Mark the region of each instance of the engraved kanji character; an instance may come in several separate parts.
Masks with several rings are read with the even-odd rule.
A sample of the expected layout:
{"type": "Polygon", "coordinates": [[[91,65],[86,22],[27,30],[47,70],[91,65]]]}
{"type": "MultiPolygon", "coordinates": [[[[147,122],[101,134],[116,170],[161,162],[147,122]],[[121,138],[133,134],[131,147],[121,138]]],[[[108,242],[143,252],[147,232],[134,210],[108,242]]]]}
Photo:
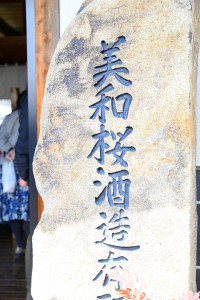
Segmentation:
{"type": "MultiPolygon", "coordinates": [[[[97,227],[98,230],[102,230],[103,238],[101,241],[97,241],[94,243],[98,244],[102,244],[113,249],[129,251],[133,251],[137,250],[141,247],[139,246],[125,246],[121,243],[127,238],[128,234],[128,230],[130,229],[130,225],[126,222],[129,222],[129,218],[124,216],[124,210],[120,209],[118,212],[114,213],[113,217],[111,218],[107,224],[106,223],[102,223],[101,225],[97,227]]],[[[107,214],[103,212],[99,214],[104,220],[107,219],[107,214]]]]}
{"type": "Polygon", "coordinates": [[[101,53],[107,56],[103,58],[106,62],[107,63],[100,66],[95,67],[99,72],[94,75],[93,74],[94,79],[98,79],[100,76],[100,79],[95,83],[94,87],[99,87],[103,85],[107,79],[110,74],[114,75],[114,76],[121,84],[126,86],[130,86],[132,83],[131,81],[126,79],[119,74],[119,73],[123,73],[128,74],[129,72],[127,68],[123,67],[119,67],[115,68],[116,65],[122,65],[122,63],[121,59],[116,59],[116,55],[113,55],[113,53],[120,50],[118,46],[123,43],[127,41],[126,40],[124,36],[120,36],[116,42],[115,42],[111,48],[109,48],[107,43],[104,41],[101,42],[102,47],[103,51],[102,49],[101,53]]]}
{"type": "Polygon", "coordinates": [[[116,257],[112,257],[114,256],[114,252],[109,251],[109,254],[107,258],[105,259],[101,259],[97,261],[102,264],[103,264],[103,266],[99,272],[95,277],[93,280],[94,281],[95,281],[100,278],[103,274],[104,279],[103,282],[103,286],[105,286],[111,281],[117,281],[113,279],[112,279],[109,274],[109,270],[112,269],[116,268],[118,265],[121,269],[122,268],[120,264],[123,262],[129,261],[128,260],[126,257],[122,256],[116,257]]]}
{"type": "Polygon", "coordinates": [[[108,85],[99,92],[98,92],[96,96],[100,96],[101,100],[89,106],[90,108],[95,109],[95,111],[90,118],[91,119],[95,119],[98,115],[99,120],[102,124],[106,122],[106,113],[109,109],[109,107],[105,105],[110,101],[112,110],[114,116],[120,118],[127,119],[131,102],[132,102],[132,97],[130,94],[126,93],[120,95],[115,98],[113,97],[107,96],[106,93],[114,89],[112,85],[113,84],[108,84],[108,85]],[[123,101],[123,103],[121,111],[119,111],[119,107],[117,110],[117,102],[120,102],[123,101]]]}
{"type": "MultiPolygon", "coordinates": [[[[124,207],[122,208],[128,209],[129,205],[129,192],[131,181],[128,179],[122,179],[122,177],[129,174],[129,172],[125,170],[124,170],[112,173],[108,173],[108,174],[112,179],[113,180],[109,182],[107,187],[104,187],[103,191],[100,193],[98,197],[95,197],[95,202],[97,205],[101,205],[103,201],[104,201],[106,196],[106,191],[108,198],[108,202],[111,207],[115,206],[120,207],[124,207]]],[[[93,183],[97,186],[102,184],[98,181],[97,181],[93,183]]]]}

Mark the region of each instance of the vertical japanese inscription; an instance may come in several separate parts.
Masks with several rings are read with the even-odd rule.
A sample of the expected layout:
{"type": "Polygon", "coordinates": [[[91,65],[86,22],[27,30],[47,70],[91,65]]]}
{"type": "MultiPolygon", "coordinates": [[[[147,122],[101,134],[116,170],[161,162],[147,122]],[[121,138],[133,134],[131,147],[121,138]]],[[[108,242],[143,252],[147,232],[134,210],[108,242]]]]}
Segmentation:
{"type": "MultiPolygon", "coordinates": [[[[140,245],[125,245],[128,233],[131,228],[129,224],[129,219],[125,214],[125,210],[128,210],[130,203],[130,188],[131,182],[129,178],[128,165],[126,158],[126,152],[136,152],[135,146],[125,146],[121,143],[133,132],[133,128],[129,126],[124,127],[124,132],[110,132],[106,130],[106,120],[108,116],[107,112],[110,110],[112,113],[112,117],[117,118],[128,119],[130,107],[132,102],[132,96],[128,93],[119,94],[114,97],[108,94],[112,91],[115,91],[113,84],[109,83],[109,78],[113,75],[117,82],[124,86],[128,87],[132,85],[132,81],[127,79],[125,75],[130,73],[127,68],[122,66],[122,60],[117,58],[116,53],[120,51],[119,46],[127,41],[124,36],[119,36],[117,40],[111,47],[104,41],[101,42],[104,64],[95,67],[96,72],[93,76],[95,81],[94,86],[99,90],[96,95],[98,101],[89,107],[94,110],[90,118],[92,120],[98,119],[99,123],[99,132],[91,136],[95,141],[94,146],[88,156],[89,159],[93,157],[97,160],[97,173],[99,177],[106,175],[103,166],[107,156],[113,156],[115,160],[110,167],[111,172],[108,173],[110,180],[95,199],[95,204],[101,206],[103,202],[107,200],[109,207],[114,209],[111,219],[105,211],[100,213],[100,224],[96,229],[102,233],[102,239],[94,242],[99,247],[104,246],[107,251],[104,257],[98,260],[100,269],[94,277],[93,282],[98,280],[105,289],[107,285],[112,284],[114,289],[120,289],[120,282],[116,281],[109,273],[109,270],[120,268],[123,269],[123,264],[128,261],[126,254],[127,251],[134,251],[139,249],[140,245]],[[119,171],[112,172],[112,165],[119,165],[119,171]],[[109,144],[109,139],[116,144],[112,149],[109,144]],[[122,110],[121,111],[117,108],[120,101],[122,110]]],[[[120,300],[124,297],[115,298],[110,293],[106,293],[97,297],[97,299],[103,299],[120,300]]],[[[102,185],[101,180],[96,180],[92,183],[97,187],[102,185]]]]}

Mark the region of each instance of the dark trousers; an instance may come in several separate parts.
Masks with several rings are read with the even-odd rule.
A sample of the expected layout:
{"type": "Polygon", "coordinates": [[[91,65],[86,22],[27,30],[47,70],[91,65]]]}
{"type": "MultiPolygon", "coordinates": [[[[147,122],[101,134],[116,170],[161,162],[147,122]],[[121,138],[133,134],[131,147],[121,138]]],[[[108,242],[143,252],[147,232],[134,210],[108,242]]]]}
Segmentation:
{"type": "Polygon", "coordinates": [[[21,220],[12,220],[14,221],[10,221],[9,224],[14,235],[15,235],[17,246],[21,248],[25,249],[26,245],[26,241],[28,236],[30,232],[30,222],[21,220]]]}

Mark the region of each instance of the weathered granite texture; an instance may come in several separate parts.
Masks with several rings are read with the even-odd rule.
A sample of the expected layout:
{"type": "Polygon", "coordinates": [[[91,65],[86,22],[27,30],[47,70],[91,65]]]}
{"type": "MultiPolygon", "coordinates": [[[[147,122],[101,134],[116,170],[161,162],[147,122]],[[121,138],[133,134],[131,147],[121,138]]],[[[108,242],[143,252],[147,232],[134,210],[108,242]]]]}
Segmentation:
{"type": "MultiPolygon", "coordinates": [[[[34,300],[93,300],[106,293],[113,295],[113,283],[109,282],[102,288],[104,273],[96,281],[92,281],[104,265],[97,261],[108,257],[108,248],[94,242],[102,240],[102,232],[96,229],[102,222],[99,213],[106,212],[109,220],[117,209],[108,205],[107,198],[100,207],[95,204],[95,199],[110,180],[108,173],[125,169],[129,172],[128,178],[131,182],[129,209],[125,210],[131,226],[124,244],[130,246],[138,244],[141,248],[135,251],[109,250],[114,252],[114,257],[124,256],[128,260],[127,264],[132,273],[145,283],[154,300],[178,300],[182,293],[195,288],[195,258],[196,236],[195,184],[195,92],[197,53],[198,7],[199,1],[183,0],[94,0],[85,2],[76,18],[72,21],[59,43],[52,60],[47,79],[41,119],[41,130],[34,161],[34,172],[38,189],[44,199],[45,209],[40,222],[33,236],[33,264],[32,291],[34,300]],[[106,81],[116,88],[108,94],[114,97],[127,92],[133,97],[127,119],[113,117],[110,103],[105,104],[110,108],[106,112],[107,120],[105,125],[108,132],[124,132],[127,126],[133,128],[133,132],[122,142],[123,146],[135,147],[136,152],[126,152],[124,157],[128,163],[128,168],[112,164],[115,160],[112,155],[106,155],[104,167],[105,175],[101,177],[95,170],[100,166],[94,156],[99,157],[98,150],[92,158],[87,158],[97,141],[91,136],[100,132],[100,122],[98,118],[89,119],[95,111],[88,107],[100,100],[96,95],[101,90],[93,85],[98,81],[92,77],[98,72],[95,67],[106,63],[102,52],[101,41],[106,41],[111,47],[120,35],[126,37],[126,42],[119,44],[120,51],[114,53],[122,62],[122,67],[127,68],[130,73],[119,73],[125,78],[132,81],[132,85],[123,85],[111,74],[106,81]],[[102,179],[102,187],[93,185],[93,181],[102,179]]],[[[111,150],[117,141],[112,141],[111,150]]]]}

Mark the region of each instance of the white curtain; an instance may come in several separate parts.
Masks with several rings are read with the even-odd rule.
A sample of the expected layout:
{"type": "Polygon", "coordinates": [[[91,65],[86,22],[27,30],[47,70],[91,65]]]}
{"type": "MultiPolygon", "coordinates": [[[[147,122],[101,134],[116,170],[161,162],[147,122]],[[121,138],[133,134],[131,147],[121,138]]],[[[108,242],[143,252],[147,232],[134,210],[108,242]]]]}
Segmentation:
{"type": "Polygon", "coordinates": [[[10,99],[10,88],[13,87],[18,87],[20,90],[20,92],[24,91],[26,89],[27,81],[27,66],[25,65],[19,65],[15,64],[17,65],[4,65],[0,66],[0,99],[10,99]]]}
{"type": "Polygon", "coordinates": [[[11,113],[11,101],[8,99],[2,99],[4,100],[0,100],[0,126],[5,116],[11,113]]]}
{"type": "Polygon", "coordinates": [[[198,70],[197,87],[197,97],[196,114],[196,141],[197,145],[196,152],[196,165],[200,167],[200,50],[199,48],[198,61],[198,70]]]}

